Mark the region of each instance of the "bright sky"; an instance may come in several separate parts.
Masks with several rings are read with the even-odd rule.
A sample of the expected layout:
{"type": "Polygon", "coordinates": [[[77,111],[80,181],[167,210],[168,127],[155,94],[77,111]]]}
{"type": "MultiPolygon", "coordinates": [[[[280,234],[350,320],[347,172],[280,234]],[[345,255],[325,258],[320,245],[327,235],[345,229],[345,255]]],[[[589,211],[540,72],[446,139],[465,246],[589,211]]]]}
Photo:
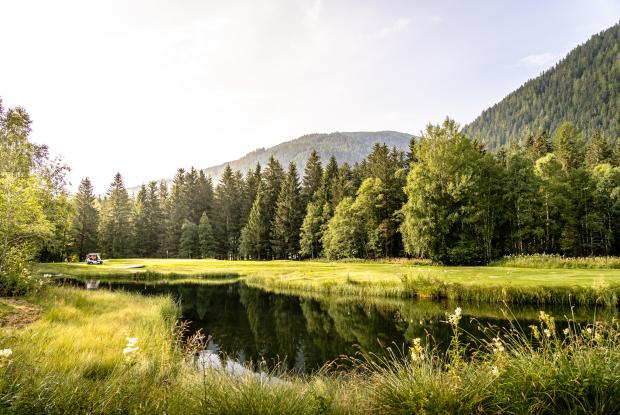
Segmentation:
{"type": "Polygon", "coordinates": [[[500,1],[423,1],[251,0],[246,1],[156,0],[56,1],[0,0],[0,94],[6,106],[24,106],[34,119],[32,140],[48,144],[55,154],[62,155],[73,170],[70,176],[73,190],[83,176],[90,176],[98,192],[104,192],[116,171],[121,171],[128,186],[173,175],[177,167],[206,167],[237,158],[258,147],[267,147],[312,132],[388,130],[417,133],[429,122],[437,122],[449,115],[464,124],[528,79],[535,76],[592,35],[616,23],[620,18],[620,0],[500,1]]]}

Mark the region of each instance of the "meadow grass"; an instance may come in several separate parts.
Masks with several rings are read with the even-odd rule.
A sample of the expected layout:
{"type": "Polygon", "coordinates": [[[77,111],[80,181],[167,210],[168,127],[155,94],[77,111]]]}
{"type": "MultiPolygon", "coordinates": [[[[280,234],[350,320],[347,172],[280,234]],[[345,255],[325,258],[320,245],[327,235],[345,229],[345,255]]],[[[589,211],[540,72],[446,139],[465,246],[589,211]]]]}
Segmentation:
{"type": "Polygon", "coordinates": [[[522,303],[536,304],[615,305],[620,297],[620,269],[590,268],[533,268],[501,266],[456,267],[422,266],[414,261],[361,262],[289,261],[229,261],[207,260],[124,259],[120,260],[109,260],[102,266],[80,264],[48,263],[38,265],[38,273],[108,280],[126,281],[217,280],[240,280],[251,286],[274,291],[287,291],[293,293],[307,292],[338,296],[369,296],[403,298],[446,298],[458,301],[522,303]],[[143,268],[133,268],[139,265],[143,268]]]}
{"type": "Polygon", "coordinates": [[[521,255],[507,256],[493,263],[492,266],[500,266],[518,268],[543,268],[590,269],[620,269],[620,257],[607,256],[605,257],[569,257],[553,254],[534,254],[532,255],[521,255]]]}
{"type": "Polygon", "coordinates": [[[276,379],[271,372],[262,377],[250,371],[235,375],[214,367],[201,369],[195,366],[195,351],[201,347],[200,341],[182,344],[175,322],[179,312],[177,305],[168,297],[144,297],[127,293],[52,287],[44,291],[36,300],[46,311],[39,321],[20,331],[6,330],[0,332],[0,349],[9,348],[14,352],[10,357],[0,357],[0,413],[145,414],[255,414],[462,413],[603,414],[620,412],[620,329],[617,322],[597,322],[582,326],[570,322],[566,333],[556,332],[554,317],[539,313],[539,324],[525,329],[513,326],[503,329],[488,327],[488,336],[476,342],[476,350],[465,353],[459,326],[460,310],[448,318],[454,332],[452,343],[446,356],[434,350],[432,339],[415,340],[411,346],[381,358],[370,355],[351,358],[351,372],[332,371],[329,366],[312,375],[279,374],[276,379]],[[123,349],[130,346],[139,348],[124,354],[123,349]]]}

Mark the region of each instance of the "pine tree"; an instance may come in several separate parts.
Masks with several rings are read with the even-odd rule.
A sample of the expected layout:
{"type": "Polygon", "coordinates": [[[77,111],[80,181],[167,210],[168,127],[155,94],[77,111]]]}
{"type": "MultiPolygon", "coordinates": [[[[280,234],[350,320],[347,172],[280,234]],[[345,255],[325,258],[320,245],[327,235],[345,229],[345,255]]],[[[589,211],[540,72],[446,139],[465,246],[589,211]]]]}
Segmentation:
{"type": "Polygon", "coordinates": [[[554,137],[554,144],[555,154],[558,160],[566,171],[570,171],[582,167],[583,163],[583,156],[584,144],[582,136],[573,126],[570,122],[566,122],[559,127],[554,137]]]}
{"type": "Polygon", "coordinates": [[[215,254],[215,242],[212,227],[206,212],[202,214],[199,224],[198,230],[201,258],[213,258],[215,254]]]}
{"type": "Polygon", "coordinates": [[[169,198],[169,216],[167,222],[165,250],[167,257],[177,257],[181,233],[181,229],[186,219],[189,218],[190,213],[186,189],[186,178],[185,169],[179,168],[174,178],[169,198]]]}
{"type": "Polygon", "coordinates": [[[134,237],[133,246],[135,254],[139,257],[148,257],[148,245],[150,236],[149,233],[149,220],[148,215],[149,215],[147,190],[145,185],[142,185],[137,194],[134,202],[132,223],[133,225],[133,235],[134,237]]]}
{"type": "Polygon", "coordinates": [[[112,182],[103,203],[100,226],[101,247],[104,254],[113,258],[119,258],[128,257],[131,253],[131,225],[130,221],[131,213],[131,203],[120,173],[117,173],[112,182]]]}
{"type": "Polygon", "coordinates": [[[322,246],[321,242],[323,230],[323,205],[318,201],[308,203],[306,215],[305,214],[300,231],[300,255],[303,257],[317,258],[321,256],[322,252],[322,246]]]}
{"type": "Polygon", "coordinates": [[[254,170],[247,173],[243,185],[242,200],[240,224],[242,228],[247,222],[251,208],[252,208],[258,189],[261,184],[262,169],[258,162],[254,170]]]}
{"type": "Polygon", "coordinates": [[[72,220],[73,242],[77,254],[80,261],[83,260],[88,253],[97,250],[98,236],[99,213],[95,204],[96,199],[94,195],[93,187],[88,177],[81,181],[79,186],[78,191],[73,200],[74,208],[74,214],[72,220]]]}
{"type": "Polygon", "coordinates": [[[198,228],[196,224],[186,219],[183,224],[181,228],[180,244],[178,252],[180,258],[199,258],[200,254],[198,228]]]}
{"type": "Polygon", "coordinates": [[[589,142],[586,147],[585,163],[586,167],[591,168],[598,164],[605,163],[611,163],[613,160],[613,145],[610,138],[605,134],[597,129],[593,134],[589,142]]]}
{"type": "Polygon", "coordinates": [[[540,158],[553,151],[553,147],[550,140],[549,136],[546,130],[542,130],[536,135],[530,134],[526,140],[525,145],[525,152],[528,158],[534,162],[540,158]]]}
{"type": "Polygon", "coordinates": [[[263,212],[265,207],[261,189],[259,188],[250,211],[246,226],[242,229],[240,246],[241,254],[246,258],[259,260],[263,258],[265,248],[267,244],[267,229],[265,225],[265,221],[263,217],[263,212]]]}
{"type": "Polygon", "coordinates": [[[227,165],[223,173],[215,192],[215,214],[214,233],[217,244],[216,255],[222,259],[232,259],[236,258],[238,254],[240,233],[240,195],[241,189],[237,174],[227,165]]]}
{"type": "Polygon", "coordinates": [[[170,227],[171,210],[167,182],[163,179],[159,184],[159,212],[161,216],[161,220],[158,223],[158,245],[157,256],[163,258],[169,258],[168,230],[170,227]]]}
{"type": "Polygon", "coordinates": [[[291,259],[297,258],[300,249],[299,242],[300,227],[303,219],[301,205],[302,204],[300,192],[299,180],[295,164],[291,162],[288,167],[287,175],[281,189],[277,204],[273,225],[272,242],[274,256],[278,258],[291,259]]]}
{"type": "MultiPolygon", "coordinates": [[[[269,241],[273,240],[273,223],[275,216],[278,198],[280,194],[281,187],[285,177],[284,171],[280,163],[272,156],[269,160],[266,168],[263,174],[263,183],[264,187],[263,191],[264,205],[264,210],[263,214],[264,226],[268,229],[269,241]]],[[[265,254],[267,258],[271,258],[275,256],[274,247],[273,248],[269,242],[265,248],[265,254]]]]}
{"type": "Polygon", "coordinates": [[[305,214],[306,207],[312,200],[315,194],[320,188],[323,171],[321,160],[316,150],[313,150],[308,159],[305,166],[301,190],[301,196],[304,212],[305,214]]]}

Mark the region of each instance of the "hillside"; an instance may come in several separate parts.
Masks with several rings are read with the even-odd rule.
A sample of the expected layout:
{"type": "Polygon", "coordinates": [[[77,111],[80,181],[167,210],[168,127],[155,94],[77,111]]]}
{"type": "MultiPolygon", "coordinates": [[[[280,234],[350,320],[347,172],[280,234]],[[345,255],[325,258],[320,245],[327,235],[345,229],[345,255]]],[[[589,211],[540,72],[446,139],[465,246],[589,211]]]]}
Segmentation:
{"type": "Polygon", "coordinates": [[[257,162],[265,166],[271,154],[285,166],[291,161],[296,163],[298,170],[302,175],[305,163],[313,149],[317,151],[324,163],[333,155],[339,163],[347,162],[351,164],[360,161],[368,155],[374,143],[385,143],[390,147],[396,146],[398,149],[407,150],[412,135],[391,131],[382,131],[378,132],[337,132],[329,134],[308,134],[293,140],[282,143],[267,149],[261,148],[247,154],[239,159],[204,169],[205,173],[215,178],[221,174],[228,163],[233,170],[240,170],[245,173],[248,169],[253,169],[257,162]]]}
{"type": "Polygon", "coordinates": [[[563,121],[571,121],[576,127],[584,132],[584,138],[588,139],[593,130],[600,129],[608,133],[615,138],[620,136],[620,23],[592,37],[585,43],[577,47],[552,68],[526,83],[498,103],[484,111],[478,118],[464,128],[468,135],[479,138],[492,149],[516,139],[521,140],[529,133],[544,129],[552,133],[563,121]]]}

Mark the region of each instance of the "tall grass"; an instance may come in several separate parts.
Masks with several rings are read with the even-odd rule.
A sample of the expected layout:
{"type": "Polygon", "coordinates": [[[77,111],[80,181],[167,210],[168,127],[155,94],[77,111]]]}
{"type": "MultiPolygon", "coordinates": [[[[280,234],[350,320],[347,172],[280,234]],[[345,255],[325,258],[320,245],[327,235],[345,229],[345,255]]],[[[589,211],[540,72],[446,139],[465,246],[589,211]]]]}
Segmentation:
{"type": "Polygon", "coordinates": [[[605,257],[567,257],[555,254],[534,254],[530,255],[515,255],[507,256],[491,264],[491,266],[496,266],[522,268],[541,268],[588,269],[620,269],[620,257],[615,257],[611,256],[605,257]]]}
{"type": "Polygon", "coordinates": [[[196,344],[181,344],[181,334],[176,324],[179,307],[168,297],[146,297],[119,292],[95,292],[66,288],[50,288],[37,300],[46,310],[43,318],[23,331],[0,336],[0,349],[9,348],[14,352],[10,357],[0,357],[0,413],[17,414],[91,414],[202,414],[237,414],[404,413],[473,413],[592,414],[620,413],[620,329],[616,320],[580,326],[570,320],[566,333],[557,331],[553,317],[541,312],[538,325],[522,328],[515,324],[505,329],[487,327],[488,337],[478,341],[472,350],[465,350],[465,333],[459,328],[460,310],[445,319],[455,332],[447,355],[434,350],[432,339],[421,339],[388,357],[360,356],[351,360],[353,370],[349,372],[332,371],[330,366],[311,376],[269,373],[261,376],[250,371],[234,374],[217,367],[195,367],[196,344]],[[128,344],[139,348],[123,353],[128,344]]]}

